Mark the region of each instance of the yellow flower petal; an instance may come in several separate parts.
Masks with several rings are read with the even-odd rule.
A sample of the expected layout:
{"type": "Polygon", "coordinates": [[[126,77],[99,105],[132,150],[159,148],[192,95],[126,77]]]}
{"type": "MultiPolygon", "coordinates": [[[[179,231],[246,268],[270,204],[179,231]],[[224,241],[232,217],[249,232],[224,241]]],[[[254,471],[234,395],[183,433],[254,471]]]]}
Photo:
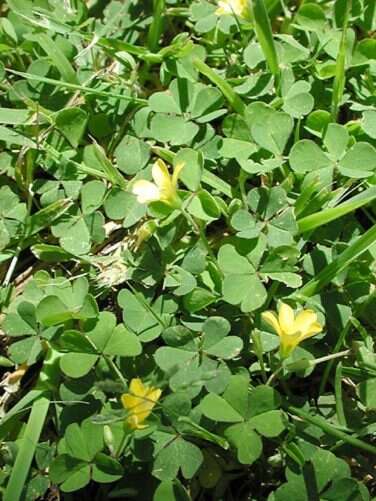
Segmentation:
{"type": "Polygon", "coordinates": [[[178,181],[179,176],[181,172],[185,166],[185,162],[181,162],[174,167],[174,169],[172,177],[172,184],[174,188],[175,189],[176,189],[178,181]]]}
{"type": "Polygon", "coordinates": [[[281,337],[280,349],[281,357],[283,358],[287,358],[294,350],[297,347],[301,340],[301,338],[299,334],[283,334],[281,337]]]}
{"type": "Polygon", "coordinates": [[[136,195],[139,203],[148,203],[159,200],[161,195],[159,188],[153,183],[149,181],[145,180],[140,180],[135,182],[132,188],[132,193],[136,195]]]}
{"type": "Polygon", "coordinates": [[[134,395],[135,396],[142,396],[146,395],[148,391],[148,387],[143,384],[141,379],[139,378],[133,378],[130,383],[129,388],[130,394],[134,395]]]}
{"type": "Polygon", "coordinates": [[[310,310],[307,309],[300,312],[298,314],[295,319],[294,328],[295,332],[299,332],[304,335],[305,333],[309,331],[311,325],[317,322],[317,315],[314,311],[310,310]]]}
{"type": "Polygon", "coordinates": [[[161,395],[161,390],[144,385],[138,377],[131,380],[129,388],[129,393],[122,395],[121,400],[124,407],[128,412],[126,422],[131,429],[140,429],[146,426],[142,424],[150,414],[153,408],[161,395]]]}
{"type": "Polygon", "coordinates": [[[137,398],[130,394],[123,394],[121,397],[122,404],[124,408],[128,410],[134,408],[136,405],[137,407],[138,400],[137,398]]]}
{"type": "Polygon", "coordinates": [[[171,177],[170,175],[167,167],[163,160],[159,159],[153,164],[152,171],[152,176],[156,185],[157,185],[160,190],[165,189],[166,187],[171,185],[171,177]]]}
{"type": "Polygon", "coordinates": [[[290,333],[294,333],[294,310],[288,305],[284,303],[282,303],[280,308],[279,311],[278,320],[279,318],[279,324],[282,331],[288,334],[290,333]]]}
{"type": "Polygon", "coordinates": [[[302,340],[313,336],[321,332],[322,332],[323,328],[321,324],[317,322],[312,323],[305,333],[302,338],[302,340]]]}
{"type": "Polygon", "coordinates": [[[263,320],[271,326],[280,337],[282,335],[282,331],[281,331],[277,316],[274,312],[270,311],[266,311],[262,313],[262,316],[263,320]]]}

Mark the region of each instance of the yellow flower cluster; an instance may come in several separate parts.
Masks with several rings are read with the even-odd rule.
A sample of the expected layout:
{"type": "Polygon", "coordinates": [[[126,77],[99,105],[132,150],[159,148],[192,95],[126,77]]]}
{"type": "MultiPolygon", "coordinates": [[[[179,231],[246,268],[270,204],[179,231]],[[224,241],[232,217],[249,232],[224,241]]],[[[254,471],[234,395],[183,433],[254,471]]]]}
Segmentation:
{"type": "Polygon", "coordinates": [[[306,339],[311,337],[321,332],[323,328],[321,324],[317,320],[317,314],[313,311],[308,309],[300,311],[295,317],[295,312],[289,305],[282,303],[280,307],[278,315],[274,312],[268,311],[262,313],[262,319],[271,326],[280,338],[280,353],[282,358],[288,357],[299,344],[306,339]]]}
{"type": "Polygon", "coordinates": [[[123,394],[121,398],[123,407],[129,412],[126,418],[126,422],[129,428],[134,430],[146,428],[148,425],[143,424],[152,411],[152,410],[158,401],[162,393],[160,389],[144,385],[140,378],[135,378],[131,380],[129,387],[129,393],[123,394]]]}

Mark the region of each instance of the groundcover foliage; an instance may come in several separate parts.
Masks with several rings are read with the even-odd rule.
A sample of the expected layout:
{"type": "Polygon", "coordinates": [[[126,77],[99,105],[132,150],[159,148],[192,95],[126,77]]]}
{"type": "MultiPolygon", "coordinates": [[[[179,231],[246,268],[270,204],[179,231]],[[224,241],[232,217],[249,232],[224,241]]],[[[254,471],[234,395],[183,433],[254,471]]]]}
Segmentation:
{"type": "Polygon", "coordinates": [[[375,7],[374,0],[220,0],[128,0],[8,0],[0,5],[0,243],[1,313],[0,488],[4,501],[48,499],[229,500],[307,501],[370,500],[375,493],[376,376],[375,333],[376,210],[375,7]]]}

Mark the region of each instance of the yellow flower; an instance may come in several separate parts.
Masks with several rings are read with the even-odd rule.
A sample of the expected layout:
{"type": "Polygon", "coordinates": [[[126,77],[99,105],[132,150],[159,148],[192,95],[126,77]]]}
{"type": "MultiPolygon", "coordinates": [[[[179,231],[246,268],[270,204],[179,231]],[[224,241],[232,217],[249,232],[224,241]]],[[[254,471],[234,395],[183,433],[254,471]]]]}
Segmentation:
{"type": "Polygon", "coordinates": [[[295,312],[289,305],[282,303],[278,315],[274,312],[270,311],[263,312],[262,315],[263,320],[271,326],[280,337],[280,353],[282,358],[288,357],[296,347],[302,341],[315,335],[322,331],[322,326],[317,320],[317,314],[313,311],[308,309],[300,311],[295,317],[295,312]]]}
{"type": "Polygon", "coordinates": [[[184,164],[179,164],[175,167],[172,175],[171,176],[166,165],[163,160],[159,159],[154,164],[152,168],[152,176],[155,183],[145,180],[140,180],[135,182],[132,188],[132,192],[136,195],[139,203],[148,203],[156,201],[161,201],[166,203],[173,207],[179,207],[180,201],[177,191],[177,184],[180,173],[184,166],[184,164]]]}
{"type": "Polygon", "coordinates": [[[249,0],[218,0],[218,7],[215,13],[220,16],[225,15],[235,15],[242,18],[248,18],[250,13],[249,0]]]}
{"type": "Polygon", "coordinates": [[[128,393],[122,395],[121,399],[123,407],[128,411],[128,415],[126,421],[130,429],[142,429],[148,426],[143,424],[142,424],[150,414],[161,395],[161,390],[153,387],[145,386],[139,377],[131,380],[128,393]]]}

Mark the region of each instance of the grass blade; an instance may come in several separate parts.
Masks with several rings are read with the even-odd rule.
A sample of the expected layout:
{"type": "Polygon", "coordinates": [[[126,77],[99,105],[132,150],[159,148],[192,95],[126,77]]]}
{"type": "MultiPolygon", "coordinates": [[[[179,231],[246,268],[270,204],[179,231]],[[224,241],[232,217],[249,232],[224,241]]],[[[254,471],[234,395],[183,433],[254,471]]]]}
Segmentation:
{"type": "Polygon", "coordinates": [[[78,82],[75,72],[71,64],[64,54],[58,46],[49,36],[44,33],[38,33],[40,34],[33,35],[32,39],[36,41],[46,53],[56,67],[60,73],[64,80],[70,83],[77,84],[78,82]]]}
{"type": "Polygon", "coordinates": [[[335,76],[333,86],[331,109],[332,120],[335,121],[337,120],[338,110],[341,103],[345,86],[345,75],[347,35],[347,29],[351,0],[347,0],[346,4],[344,17],[342,30],[342,34],[340,42],[339,51],[337,57],[335,76]]]}
{"type": "Polygon", "coordinates": [[[193,63],[197,70],[202,74],[208,78],[222,93],[229,103],[233,110],[240,114],[244,114],[246,109],[245,105],[241,99],[227,82],[211,68],[203,61],[197,58],[194,58],[193,63]]]}
{"type": "Polygon", "coordinates": [[[357,448],[365,451],[374,455],[376,455],[376,447],[352,436],[342,431],[330,424],[327,420],[322,418],[318,416],[314,416],[297,407],[288,406],[287,410],[292,414],[302,419],[302,420],[312,424],[322,429],[326,433],[335,437],[339,438],[345,442],[357,448]]]}
{"type": "Polygon", "coordinates": [[[26,238],[34,235],[43,229],[50,226],[56,219],[60,217],[73,205],[73,201],[67,198],[58,200],[43,208],[29,217],[26,224],[26,238]]]}
{"type": "Polygon", "coordinates": [[[309,297],[317,293],[330,282],[334,278],[362,254],[368,250],[376,241],[376,224],[353,243],[343,252],[312,279],[298,292],[293,294],[292,297],[309,297]]]}
{"type": "Polygon", "coordinates": [[[103,91],[80,85],[53,79],[29,73],[22,72],[16,71],[8,68],[5,70],[9,73],[31,80],[49,84],[68,89],[82,91],[83,93],[92,94],[104,97],[107,99],[112,98],[116,98],[125,100],[139,104],[145,105],[149,104],[147,100],[138,98],[132,96],[103,91]]]}
{"type": "Polygon", "coordinates": [[[298,225],[300,233],[303,233],[314,229],[330,222],[356,210],[363,206],[368,204],[376,199],[376,187],[371,187],[362,193],[351,198],[352,199],[341,204],[336,207],[325,209],[317,213],[304,217],[298,221],[298,225]]]}
{"type": "Polygon", "coordinates": [[[16,459],[4,496],[4,501],[19,501],[26,480],[28,475],[35,451],[47,414],[50,402],[47,398],[43,397],[33,403],[32,409],[29,418],[16,459]]]}
{"type": "Polygon", "coordinates": [[[4,440],[14,419],[18,418],[20,415],[30,409],[33,402],[41,397],[45,392],[44,390],[32,389],[23,397],[10,409],[6,412],[5,416],[1,419],[0,428],[0,440],[4,440]]]}
{"type": "Polygon", "coordinates": [[[342,426],[347,427],[346,417],[345,415],[343,402],[342,381],[342,362],[339,362],[336,368],[335,377],[335,394],[336,408],[338,423],[342,426]]]}
{"type": "Polygon", "coordinates": [[[159,42],[161,35],[163,27],[163,15],[165,7],[165,0],[154,0],[153,5],[153,19],[149,29],[147,40],[148,47],[151,52],[156,52],[159,46],[159,42]]]}
{"type": "Polygon", "coordinates": [[[250,0],[251,9],[257,38],[265,57],[270,70],[274,77],[276,90],[279,87],[280,73],[277,53],[273,38],[270,20],[263,0],[250,0]]]}

